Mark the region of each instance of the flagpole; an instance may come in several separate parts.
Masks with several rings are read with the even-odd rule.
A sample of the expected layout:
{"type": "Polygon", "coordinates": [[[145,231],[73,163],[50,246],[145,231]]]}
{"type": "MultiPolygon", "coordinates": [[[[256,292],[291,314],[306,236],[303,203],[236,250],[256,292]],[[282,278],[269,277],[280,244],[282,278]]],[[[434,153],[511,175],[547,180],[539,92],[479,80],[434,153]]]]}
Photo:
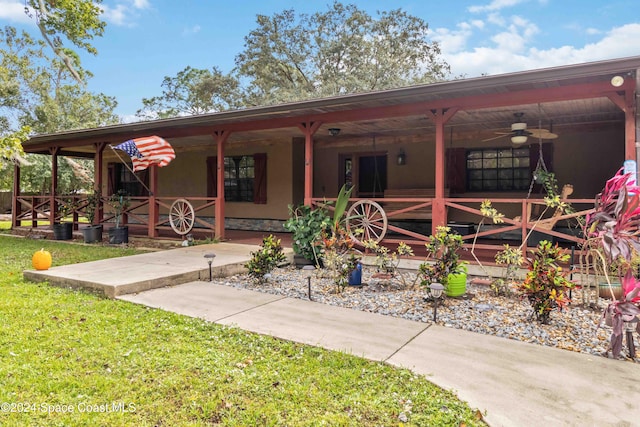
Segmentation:
{"type": "Polygon", "coordinates": [[[118,154],[118,150],[116,148],[109,144],[109,146],[114,152],[118,158],[127,168],[132,174],[139,182],[148,192],[151,197],[153,193],[149,187],[136,175],[134,171],[125,160],[123,160],[121,156],[118,154]]]}

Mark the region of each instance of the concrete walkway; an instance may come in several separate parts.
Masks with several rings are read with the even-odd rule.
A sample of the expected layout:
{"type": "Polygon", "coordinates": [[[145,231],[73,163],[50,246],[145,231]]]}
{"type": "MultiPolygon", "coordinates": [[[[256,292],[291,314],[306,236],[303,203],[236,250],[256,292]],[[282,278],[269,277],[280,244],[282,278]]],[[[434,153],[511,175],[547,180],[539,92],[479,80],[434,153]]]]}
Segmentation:
{"type": "MultiPolygon", "coordinates": [[[[60,284],[73,280],[88,282],[100,279],[102,288],[120,299],[240,328],[249,331],[348,353],[410,369],[442,387],[453,391],[463,400],[484,413],[489,424],[496,426],[640,426],[640,365],[453,329],[306,301],[218,285],[188,277],[190,273],[209,280],[204,253],[215,252],[214,266],[220,275],[225,267],[231,272],[247,260],[252,246],[219,244],[209,246],[199,246],[50,269],[47,274],[60,284]],[[154,286],[152,276],[165,285],[175,279],[174,286],[162,287],[154,286]],[[187,263],[198,271],[187,272],[187,263]]],[[[47,280],[44,273],[25,272],[25,277],[47,280]]]]}

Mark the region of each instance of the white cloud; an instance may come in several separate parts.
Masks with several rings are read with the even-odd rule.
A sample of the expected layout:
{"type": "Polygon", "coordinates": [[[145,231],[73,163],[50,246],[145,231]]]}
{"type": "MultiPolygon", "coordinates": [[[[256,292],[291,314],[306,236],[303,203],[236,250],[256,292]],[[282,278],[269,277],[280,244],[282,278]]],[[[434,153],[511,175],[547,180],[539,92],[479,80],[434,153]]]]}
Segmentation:
{"type": "Polygon", "coordinates": [[[31,22],[30,18],[26,15],[25,11],[25,7],[24,3],[20,1],[10,0],[0,0],[0,19],[5,19],[9,21],[16,22],[24,23],[31,22]]]}
{"type": "Polygon", "coordinates": [[[196,24],[196,25],[193,26],[188,28],[185,28],[182,33],[183,36],[188,36],[200,32],[201,28],[200,26],[196,24]]]}
{"type": "Polygon", "coordinates": [[[597,35],[602,34],[602,31],[598,29],[594,28],[588,28],[585,30],[586,34],[591,35],[597,35]]]}
{"type": "Polygon", "coordinates": [[[103,12],[103,18],[108,22],[115,25],[120,26],[126,25],[128,21],[128,14],[129,10],[125,5],[119,4],[112,8],[112,7],[105,5],[100,6],[103,12]]]}
{"type": "Polygon", "coordinates": [[[500,10],[504,8],[511,7],[523,2],[523,0],[492,0],[489,4],[480,6],[481,5],[469,6],[468,11],[472,13],[491,12],[500,10]]]}
{"type": "Polygon", "coordinates": [[[139,9],[145,9],[150,8],[150,4],[148,0],[133,0],[133,4],[134,8],[139,9]]]}
{"type": "Polygon", "coordinates": [[[543,68],[617,58],[640,55],[640,46],[637,42],[640,38],[640,23],[634,23],[611,29],[599,41],[581,46],[564,46],[547,49],[529,48],[523,48],[524,38],[516,33],[506,32],[495,35],[492,39],[495,45],[488,47],[477,47],[470,51],[443,51],[443,57],[451,66],[452,72],[455,76],[461,74],[471,77],[479,76],[483,74],[499,74],[518,71],[543,68]],[[516,40],[509,40],[510,36],[516,40]]]}
{"type": "Polygon", "coordinates": [[[135,19],[139,16],[138,11],[150,8],[151,6],[149,0],[128,0],[124,1],[120,1],[116,2],[115,6],[111,6],[104,4],[99,5],[103,11],[103,18],[108,22],[114,25],[121,26],[131,26],[135,24],[135,19]]]}

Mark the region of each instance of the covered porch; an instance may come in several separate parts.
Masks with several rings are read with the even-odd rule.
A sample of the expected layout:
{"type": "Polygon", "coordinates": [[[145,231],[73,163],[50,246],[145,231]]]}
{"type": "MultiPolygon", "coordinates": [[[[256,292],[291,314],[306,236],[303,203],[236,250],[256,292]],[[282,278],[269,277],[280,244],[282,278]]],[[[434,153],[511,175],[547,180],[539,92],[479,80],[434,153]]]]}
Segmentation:
{"type": "Polygon", "coordinates": [[[148,184],[148,194],[133,195],[123,219],[133,232],[155,237],[171,233],[170,214],[177,201],[186,200],[193,208],[193,232],[224,240],[229,230],[281,231],[288,214],[287,205],[318,205],[334,198],[345,182],[355,187],[351,202],[375,203],[383,209],[387,227],[381,241],[386,244],[424,242],[439,224],[457,227],[467,243],[480,238],[478,247],[499,247],[503,242],[524,243],[531,230],[572,246],[581,243],[581,236],[571,224],[593,206],[593,197],[626,160],[636,161],[639,117],[636,106],[640,56],[624,59],[470,79],[288,104],[36,136],[24,144],[25,152],[51,155],[51,188],[48,195],[27,195],[20,192],[20,167],[15,168],[12,226],[17,227],[46,227],[62,218],[58,206],[70,205],[66,216],[78,230],[86,220],[86,195],[60,195],[57,190],[58,158],[62,156],[92,158],[95,166],[94,187],[103,195],[95,223],[112,224],[114,217],[110,195],[118,189],[109,165],[116,162],[109,147],[138,136],[159,135],[171,143],[177,154],[175,162],[165,168],[150,167],[144,178],[148,184]],[[554,173],[560,185],[572,184],[574,191],[569,199],[576,212],[567,215],[548,211],[540,224],[536,213],[544,210],[543,194],[533,178],[542,158],[545,168],[554,173]],[[484,221],[479,206],[487,198],[505,215],[505,222],[500,228],[485,222],[476,237],[477,226],[484,221]],[[228,165],[250,158],[252,181],[234,176],[228,165]],[[527,123],[527,142],[516,145],[511,142],[513,124],[527,123]],[[246,200],[229,198],[229,192],[249,182],[251,193],[246,200]],[[556,139],[544,139],[542,130],[557,135],[556,139]],[[507,157],[512,165],[508,167],[501,166],[507,157]]]}

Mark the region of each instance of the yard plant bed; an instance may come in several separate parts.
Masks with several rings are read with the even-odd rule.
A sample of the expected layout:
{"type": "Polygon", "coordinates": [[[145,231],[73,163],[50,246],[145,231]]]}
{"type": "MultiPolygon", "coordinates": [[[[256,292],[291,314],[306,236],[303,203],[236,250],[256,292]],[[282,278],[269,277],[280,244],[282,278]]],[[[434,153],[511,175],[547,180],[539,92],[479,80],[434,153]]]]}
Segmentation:
{"type": "Polygon", "coordinates": [[[16,412],[0,412],[0,425],[142,426],[355,425],[446,425],[483,426],[482,416],[455,397],[412,372],[348,355],[263,336],[121,301],[106,299],[86,292],[24,282],[21,272],[31,266],[31,255],[43,246],[52,253],[54,265],[84,261],[134,253],[131,249],[61,243],[0,236],[1,259],[0,276],[0,401],[14,405],[16,412]]]}
{"type": "MultiPolygon", "coordinates": [[[[437,323],[444,326],[573,351],[605,356],[609,342],[610,328],[597,327],[602,315],[601,310],[582,307],[582,289],[573,290],[571,304],[565,310],[552,312],[550,324],[541,324],[532,319],[533,310],[527,300],[517,295],[497,297],[488,285],[476,285],[469,283],[465,296],[457,298],[444,298],[437,308],[437,323]]],[[[312,299],[317,302],[428,323],[433,319],[433,304],[429,299],[428,290],[412,285],[416,275],[410,271],[403,272],[407,286],[395,279],[378,278],[374,267],[365,267],[363,271],[363,287],[347,287],[340,293],[330,278],[322,277],[323,271],[318,269],[312,277],[312,299]]],[[[303,272],[290,267],[274,269],[265,283],[259,284],[246,275],[238,275],[216,280],[220,284],[308,300],[307,280],[303,272]]]]}

